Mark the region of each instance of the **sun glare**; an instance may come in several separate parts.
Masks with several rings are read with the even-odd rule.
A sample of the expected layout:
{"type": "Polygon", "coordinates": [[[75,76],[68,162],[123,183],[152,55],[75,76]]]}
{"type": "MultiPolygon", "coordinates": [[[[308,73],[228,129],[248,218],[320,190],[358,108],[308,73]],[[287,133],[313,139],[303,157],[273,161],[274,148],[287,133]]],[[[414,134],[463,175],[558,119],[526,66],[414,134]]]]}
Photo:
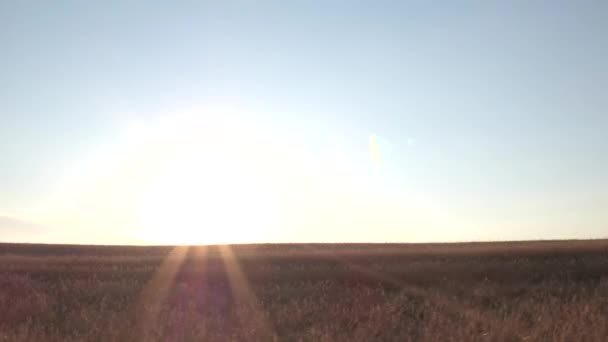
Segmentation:
{"type": "MultiPolygon", "coordinates": [[[[272,200],[272,193],[261,175],[255,171],[264,170],[263,165],[251,165],[264,162],[264,158],[254,158],[245,155],[250,151],[244,147],[232,146],[228,148],[221,147],[221,141],[211,141],[220,147],[209,146],[209,141],[201,138],[197,142],[188,136],[183,145],[172,141],[173,149],[166,154],[159,170],[154,171],[154,175],[143,188],[136,216],[141,227],[138,238],[148,243],[171,244],[207,244],[252,242],[266,240],[271,236],[276,226],[278,211],[272,200]]],[[[191,129],[189,121],[182,121],[184,130],[191,129]]]]}

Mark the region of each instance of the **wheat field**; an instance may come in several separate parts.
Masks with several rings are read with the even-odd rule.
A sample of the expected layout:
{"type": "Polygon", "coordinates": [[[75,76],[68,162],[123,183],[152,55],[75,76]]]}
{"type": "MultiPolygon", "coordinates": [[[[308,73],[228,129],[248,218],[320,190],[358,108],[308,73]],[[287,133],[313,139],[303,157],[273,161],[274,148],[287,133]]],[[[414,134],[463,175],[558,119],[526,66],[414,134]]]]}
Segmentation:
{"type": "Polygon", "coordinates": [[[440,244],[301,244],[153,247],[137,247],[0,244],[0,341],[606,341],[608,337],[608,240],[560,241],[440,244]]]}

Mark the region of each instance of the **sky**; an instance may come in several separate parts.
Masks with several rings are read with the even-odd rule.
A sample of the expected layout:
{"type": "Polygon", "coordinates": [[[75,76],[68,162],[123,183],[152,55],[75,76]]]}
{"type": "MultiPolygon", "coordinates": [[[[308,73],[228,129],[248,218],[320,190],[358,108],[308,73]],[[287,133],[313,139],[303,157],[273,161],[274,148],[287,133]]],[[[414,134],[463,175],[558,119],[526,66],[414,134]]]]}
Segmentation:
{"type": "Polygon", "coordinates": [[[605,1],[262,1],[1,1],[0,11],[0,241],[111,244],[182,244],[264,242],[402,242],[604,238],[608,236],[608,8],[605,1]]]}

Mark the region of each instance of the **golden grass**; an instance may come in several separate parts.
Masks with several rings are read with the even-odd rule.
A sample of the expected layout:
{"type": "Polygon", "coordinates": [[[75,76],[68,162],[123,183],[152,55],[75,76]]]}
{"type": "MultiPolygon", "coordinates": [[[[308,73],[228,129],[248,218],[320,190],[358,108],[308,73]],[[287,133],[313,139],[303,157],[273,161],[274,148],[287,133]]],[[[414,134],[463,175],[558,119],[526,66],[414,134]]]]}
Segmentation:
{"type": "Polygon", "coordinates": [[[48,245],[0,244],[0,341],[218,341],[229,340],[252,341],[286,340],[309,341],[608,341],[608,240],[439,244],[306,244],[175,247],[60,246],[48,245]]]}

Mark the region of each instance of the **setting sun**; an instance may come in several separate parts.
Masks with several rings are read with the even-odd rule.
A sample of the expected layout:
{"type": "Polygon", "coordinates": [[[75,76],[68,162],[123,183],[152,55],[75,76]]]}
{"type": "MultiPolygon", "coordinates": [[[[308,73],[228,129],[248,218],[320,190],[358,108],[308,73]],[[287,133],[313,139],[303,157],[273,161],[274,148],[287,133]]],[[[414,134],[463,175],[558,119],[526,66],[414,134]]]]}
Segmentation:
{"type": "Polygon", "coordinates": [[[138,220],[142,226],[141,239],[153,243],[190,244],[209,244],[257,241],[272,229],[276,229],[275,223],[278,213],[269,197],[268,189],[260,185],[260,179],[253,179],[245,173],[243,167],[232,161],[206,158],[202,159],[191,156],[191,158],[173,163],[163,174],[150,182],[143,194],[138,210],[138,220]]]}
{"type": "Polygon", "coordinates": [[[235,125],[233,120],[247,112],[227,105],[205,107],[144,123],[133,123],[125,134],[125,143],[133,146],[129,153],[144,161],[122,172],[139,174],[139,185],[132,200],[135,225],[139,227],[135,238],[145,243],[166,244],[204,244],[250,242],[269,238],[276,230],[280,212],[276,200],[276,192],[271,181],[272,175],[273,150],[259,125],[243,126],[235,125]]]}

